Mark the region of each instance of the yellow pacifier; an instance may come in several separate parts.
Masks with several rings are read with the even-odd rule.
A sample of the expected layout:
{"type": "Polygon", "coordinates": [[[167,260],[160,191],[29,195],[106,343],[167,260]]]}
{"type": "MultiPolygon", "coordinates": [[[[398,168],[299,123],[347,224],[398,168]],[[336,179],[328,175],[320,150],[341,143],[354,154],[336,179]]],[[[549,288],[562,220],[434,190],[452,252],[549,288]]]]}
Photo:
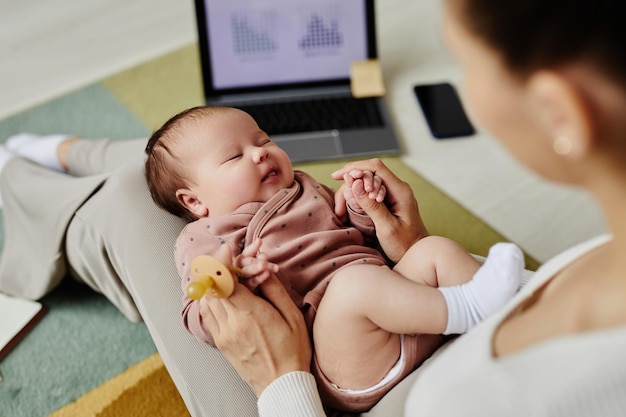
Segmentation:
{"type": "Polygon", "coordinates": [[[192,282],[188,285],[186,290],[188,297],[195,300],[199,300],[206,294],[218,298],[228,298],[234,291],[236,277],[232,275],[242,275],[242,270],[233,266],[228,266],[211,256],[207,255],[199,255],[191,262],[191,270],[192,282]]]}

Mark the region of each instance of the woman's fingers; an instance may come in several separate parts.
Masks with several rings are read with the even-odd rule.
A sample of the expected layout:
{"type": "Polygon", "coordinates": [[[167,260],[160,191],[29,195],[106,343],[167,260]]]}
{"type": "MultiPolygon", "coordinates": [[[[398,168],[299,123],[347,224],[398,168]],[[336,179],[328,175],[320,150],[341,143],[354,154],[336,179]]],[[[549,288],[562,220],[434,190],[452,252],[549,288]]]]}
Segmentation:
{"type": "Polygon", "coordinates": [[[379,159],[375,158],[371,160],[351,162],[340,169],[331,174],[333,178],[340,179],[347,173],[359,179],[364,178],[367,182],[368,172],[374,175],[372,181],[378,176],[381,181],[381,189],[384,184],[384,198],[380,191],[372,200],[373,195],[362,196],[356,192],[353,193],[356,201],[375,224],[378,239],[383,249],[389,258],[395,261],[399,260],[413,243],[429,234],[420,216],[417,202],[410,186],[399,178],[379,159]],[[379,204],[382,197],[384,204],[379,204]]]}
{"type": "Polygon", "coordinates": [[[263,283],[260,288],[261,293],[266,300],[271,303],[288,323],[292,324],[294,316],[298,319],[302,319],[302,325],[304,322],[301,312],[295,305],[284,287],[277,278],[273,277],[263,283]]]}

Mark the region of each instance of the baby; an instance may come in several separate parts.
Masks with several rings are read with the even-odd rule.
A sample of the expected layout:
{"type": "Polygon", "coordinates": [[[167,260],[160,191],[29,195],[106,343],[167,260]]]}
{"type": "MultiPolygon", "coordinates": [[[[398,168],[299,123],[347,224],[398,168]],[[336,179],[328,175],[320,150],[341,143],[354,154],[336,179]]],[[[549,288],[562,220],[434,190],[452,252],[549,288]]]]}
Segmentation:
{"type": "MultiPolygon", "coordinates": [[[[493,247],[483,267],[458,244],[446,238],[430,236],[417,241],[397,264],[390,266],[376,246],[374,224],[353,199],[353,192],[366,190],[370,198],[383,205],[387,191],[380,178],[368,171],[353,171],[346,175],[341,198],[335,200],[335,192],[303,172],[294,170],[287,154],[270,139],[247,113],[233,108],[197,107],[185,111],[166,122],[150,139],[147,146],[146,176],[153,199],[161,208],[190,221],[176,241],[175,258],[184,291],[190,280],[190,264],[200,254],[216,255],[225,244],[233,254],[233,262],[243,269],[247,286],[253,288],[271,274],[276,275],[303,313],[312,337],[314,352],[312,368],[326,406],[344,411],[359,412],[369,409],[387,392],[427,358],[441,343],[442,335],[463,333],[504,305],[517,290],[523,267],[523,256],[515,245],[502,243],[493,247]],[[336,214],[346,212],[346,207],[336,208],[335,201],[347,201],[347,219],[336,214]]],[[[205,300],[193,300],[184,295],[182,315],[185,327],[200,340],[213,344],[212,337],[204,326],[200,306],[205,300]]]]}

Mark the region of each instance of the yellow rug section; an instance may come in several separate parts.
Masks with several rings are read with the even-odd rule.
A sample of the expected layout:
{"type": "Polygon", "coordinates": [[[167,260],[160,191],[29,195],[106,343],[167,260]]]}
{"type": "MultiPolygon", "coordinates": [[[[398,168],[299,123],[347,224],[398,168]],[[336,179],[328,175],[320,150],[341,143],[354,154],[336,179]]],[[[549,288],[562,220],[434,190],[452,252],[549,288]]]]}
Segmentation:
{"type": "Polygon", "coordinates": [[[118,417],[122,416],[145,417],[161,416],[166,417],[186,417],[190,416],[168,373],[159,355],[155,353],[146,359],[131,367],[119,375],[111,379],[84,395],[74,402],[67,405],[53,413],[48,417],[118,417]]]}
{"type": "Polygon", "coordinates": [[[188,108],[204,104],[200,64],[197,45],[193,44],[105,79],[103,83],[116,97],[120,101],[151,130],[155,130],[171,117],[179,112],[188,108]]]}

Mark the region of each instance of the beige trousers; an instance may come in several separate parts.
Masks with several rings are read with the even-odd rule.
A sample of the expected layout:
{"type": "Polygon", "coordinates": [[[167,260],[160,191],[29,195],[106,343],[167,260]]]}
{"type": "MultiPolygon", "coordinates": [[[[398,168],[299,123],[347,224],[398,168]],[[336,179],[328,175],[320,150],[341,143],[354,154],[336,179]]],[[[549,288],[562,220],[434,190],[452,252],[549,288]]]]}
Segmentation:
{"type": "Polygon", "coordinates": [[[143,168],[145,139],[128,141],[86,140],[77,142],[69,154],[69,175],[51,171],[21,158],[12,159],[4,168],[0,177],[5,231],[4,247],[0,263],[0,292],[38,300],[53,289],[69,274],[103,294],[132,321],[144,320],[163,360],[192,416],[256,416],[256,398],[253,393],[216,349],[201,344],[183,328],[180,314],[182,291],[173,260],[173,245],[184,223],[153,204],[143,176],[143,168]]]}

